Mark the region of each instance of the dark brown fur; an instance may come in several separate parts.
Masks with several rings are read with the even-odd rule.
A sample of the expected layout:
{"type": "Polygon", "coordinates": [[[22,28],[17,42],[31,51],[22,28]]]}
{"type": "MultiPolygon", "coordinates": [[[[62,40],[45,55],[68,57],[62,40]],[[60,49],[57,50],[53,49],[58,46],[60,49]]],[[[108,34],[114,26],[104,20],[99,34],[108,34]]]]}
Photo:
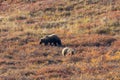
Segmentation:
{"type": "Polygon", "coordinates": [[[60,39],[57,35],[53,34],[49,35],[48,35],[40,39],[40,44],[48,45],[48,44],[56,46],[62,46],[61,40],[60,39]]]}

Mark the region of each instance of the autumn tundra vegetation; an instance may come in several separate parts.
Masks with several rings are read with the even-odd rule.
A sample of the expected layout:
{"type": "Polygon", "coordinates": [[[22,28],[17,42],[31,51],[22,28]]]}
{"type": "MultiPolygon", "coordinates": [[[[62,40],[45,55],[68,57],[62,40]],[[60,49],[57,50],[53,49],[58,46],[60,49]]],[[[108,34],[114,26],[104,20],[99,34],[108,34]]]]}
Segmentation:
{"type": "MultiPolygon", "coordinates": [[[[0,0],[0,80],[120,80],[120,0],[0,0]],[[55,45],[59,43],[59,41],[55,43],[49,41],[47,43],[52,45],[44,45],[40,44],[40,40],[45,36],[51,35],[52,34],[57,35],[61,41],[62,47],[56,46],[50,46],[55,45]],[[62,51],[66,47],[76,50],[75,54],[70,56],[63,56],[62,51]]],[[[44,40],[42,44],[45,44],[44,40]]]]}

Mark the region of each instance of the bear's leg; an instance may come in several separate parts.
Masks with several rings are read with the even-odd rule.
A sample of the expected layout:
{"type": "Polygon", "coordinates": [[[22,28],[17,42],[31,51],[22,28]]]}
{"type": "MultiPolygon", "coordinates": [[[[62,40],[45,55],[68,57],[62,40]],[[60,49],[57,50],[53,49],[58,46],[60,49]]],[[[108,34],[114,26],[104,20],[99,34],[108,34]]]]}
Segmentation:
{"type": "Polygon", "coordinates": [[[51,41],[50,44],[52,46],[53,46],[51,41]]]}
{"type": "Polygon", "coordinates": [[[57,46],[57,44],[58,43],[54,42],[54,45],[57,46]]]}
{"type": "Polygon", "coordinates": [[[45,43],[45,46],[49,44],[47,43],[45,43]]]}
{"type": "Polygon", "coordinates": [[[62,45],[61,41],[58,41],[58,45],[61,46],[62,46],[62,45]]]}

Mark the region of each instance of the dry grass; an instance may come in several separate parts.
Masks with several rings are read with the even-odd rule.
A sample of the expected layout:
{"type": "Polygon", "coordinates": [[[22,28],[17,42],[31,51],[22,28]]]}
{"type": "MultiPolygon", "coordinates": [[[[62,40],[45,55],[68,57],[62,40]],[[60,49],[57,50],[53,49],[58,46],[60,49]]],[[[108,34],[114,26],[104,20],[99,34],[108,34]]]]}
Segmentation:
{"type": "Polygon", "coordinates": [[[7,0],[2,0],[0,3],[0,61],[0,80],[97,80],[95,79],[102,80],[119,80],[120,78],[120,35],[120,0],[111,0],[112,2],[105,0],[102,1],[98,0],[46,0],[48,1],[42,0],[27,0],[23,1],[19,0],[11,0],[13,1],[7,0]],[[72,56],[62,56],[61,50],[62,52],[63,47],[59,47],[39,45],[39,39],[43,36],[49,34],[53,34],[51,33],[57,34],[61,39],[64,46],[75,48],[78,52],[72,56]]]}

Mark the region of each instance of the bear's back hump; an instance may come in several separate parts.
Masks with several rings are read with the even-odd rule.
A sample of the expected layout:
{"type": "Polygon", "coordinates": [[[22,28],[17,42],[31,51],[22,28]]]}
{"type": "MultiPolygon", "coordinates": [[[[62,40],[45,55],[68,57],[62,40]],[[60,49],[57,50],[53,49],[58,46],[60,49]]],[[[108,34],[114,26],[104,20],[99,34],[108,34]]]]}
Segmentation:
{"type": "Polygon", "coordinates": [[[59,39],[59,38],[56,34],[52,34],[47,36],[50,38],[59,39]]]}

